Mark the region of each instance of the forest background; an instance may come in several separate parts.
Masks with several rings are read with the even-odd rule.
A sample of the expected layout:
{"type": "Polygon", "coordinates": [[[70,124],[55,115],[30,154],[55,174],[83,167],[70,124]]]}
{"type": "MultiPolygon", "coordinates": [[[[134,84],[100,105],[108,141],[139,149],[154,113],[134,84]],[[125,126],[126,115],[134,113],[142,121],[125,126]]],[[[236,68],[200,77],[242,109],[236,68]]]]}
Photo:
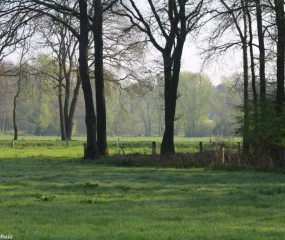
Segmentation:
{"type": "Polygon", "coordinates": [[[15,141],[19,131],[41,135],[58,134],[64,140],[71,140],[74,133],[80,134],[87,133],[87,155],[94,159],[98,140],[99,154],[107,154],[106,135],[130,135],[163,136],[162,153],[174,153],[173,134],[188,137],[219,135],[227,136],[236,133],[243,137],[243,153],[257,150],[264,146],[277,147],[284,146],[284,51],[285,36],[284,0],[269,1],[225,0],[209,1],[147,1],[144,6],[141,1],[128,0],[112,1],[54,1],[50,4],[40,0],[27,0],[25,1],[2,1],[1,6],[1,84],[1,132],[7,132],[13,127],[15,141]],[[216,60],[228,53],[238,53],[240,64],[230,76],[224,77],[219,85],[215,86],[211,83],[210,77],[202,73],[181,72],[181,59],[184,45],[189,39],[198,41],[205,64],[216,60]],[[12,63],[4,59],[17,50],[19,54],[18,62],[12,63]],[[80,92],[81,83],[84,97],[84,114],[80,92]],[[96,95],[93,99],[91,85],[96,95]],[[91,82],[95,79],[95,88],[91,82]],[[88,130],[84,130],[84,122],[88,130]]]}

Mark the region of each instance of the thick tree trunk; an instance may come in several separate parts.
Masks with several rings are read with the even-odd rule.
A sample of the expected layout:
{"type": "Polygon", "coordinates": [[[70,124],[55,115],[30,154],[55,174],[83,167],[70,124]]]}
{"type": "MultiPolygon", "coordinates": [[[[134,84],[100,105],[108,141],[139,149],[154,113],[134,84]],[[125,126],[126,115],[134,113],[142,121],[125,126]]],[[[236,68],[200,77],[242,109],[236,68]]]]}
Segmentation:
{"type": "Polygon", "coordinates": [[[165,124],[165,128],[162,141],[161,148],[161,155],[173,154],[175,153],[174,144],[174,120],[175,116],[176,96],[175,91],[173,87],[172,88],[171,77],[171,69],[166,69],[165,72],[165,124]]]}
{"type": "Polygon", "coordinates": [[[276,114],[279,115],[282,113],[282,109],[284,102],[285,98],[284,97],[284,55],[285,47],[284,49],[285,39],[285,28],[284,7],[284,1],[282,0],[275,0],[276,22],[278,32],[277,47],[277,86],[276,107],[276,114]]]}
{"type": "Polygon", "coordinates": [[[182,40],[178,41],[173,58],[173,60],[171,60],[170,54],[166,54],[162,57],[164,57],[164,66],[165,88],[165,129],[162,141],[161,148],[161,155],[175,154],[174,139],[174,128],[175,116],[177,96],[177,91],[179,79],[180,70],[181,66],[181,59],[184,41],[182,40]],[[172,67],[173,64],[173,69],[172,67]]]}
{"type": "Polygon", "coordinates": [[[108,155],[107,141],[106,118],[106,113],[105,90],[104,86],[103,67],[103,41],[102,37],[103,31],[102,24],[103,26],[103,19],[102,0],[93,0],[94,8],[94,15],[95,15],[93,23],[94,24],[93,28],[93,32],[95,44],[95,76],[96,98],[97,122],[97,136],[98,148],[100,155],[108,155]]]}
{"type": "Polygon", "coordinates": [[[93,100],[92,91],[89,74],[88,57],[88,29],[89,27],[87,9],[87,2],[84,0],[79,0],[79,5],[81,17],[80,18],[80,25],[79,48],[79,65],[80,75],[82,82],[82,87],[84,95],[86,115],[85,119],[86,123],[87,133],[87,142],[86,147],[84,151],[84,158],[95,159],[98,154],[97,148],[96,133],[96,118],[93,100]]]}

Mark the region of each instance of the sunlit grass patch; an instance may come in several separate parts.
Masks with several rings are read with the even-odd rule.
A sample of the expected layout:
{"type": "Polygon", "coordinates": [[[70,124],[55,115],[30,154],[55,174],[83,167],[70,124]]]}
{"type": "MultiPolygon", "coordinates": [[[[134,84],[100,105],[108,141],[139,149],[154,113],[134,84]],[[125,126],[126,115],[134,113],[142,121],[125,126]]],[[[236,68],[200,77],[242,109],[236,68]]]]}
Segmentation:
{"type": "Polygon", "coordinates": [[[39,152],[22,153],[21,157],[0,157],[0,213],[1,219],[0,234],[12,234],[15,239],[143,239],[282,239],[285,233],[284,226],[285,212],[284,214],[285,179],[283,174],[275,173],[262,173],[246,171],[210,171],[203,168],[193,169],[160,168],[148,167],[116,167],[83,160],[79,157],[72,157],[70,151],[56,157],[54,152],[44,152],[41,147],[39,152]]]}

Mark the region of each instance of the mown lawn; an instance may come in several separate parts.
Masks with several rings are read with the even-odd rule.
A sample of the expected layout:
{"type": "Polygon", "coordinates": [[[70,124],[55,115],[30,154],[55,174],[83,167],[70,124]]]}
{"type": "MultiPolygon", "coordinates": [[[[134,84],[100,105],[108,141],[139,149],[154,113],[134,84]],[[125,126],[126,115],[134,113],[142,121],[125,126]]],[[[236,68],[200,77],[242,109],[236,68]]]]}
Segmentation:
{"type": "Polygon", "coordinates": [[[204,240],[209,239],[284,239],[285,233],[285,178],[284,174],[273,172],[269,173],[246,171],[213,171],[209,169],[181,169],[141,167],[117,167],[96,162],[91,162],[81,159],[82,150],[79,146],[72,148],[53,148],[43,147],[15,149],[1,148],[0,159],[0,235],[13,235],[13,239],[118,239],[126,240],[132,239],[200,239],[204,240]]]}

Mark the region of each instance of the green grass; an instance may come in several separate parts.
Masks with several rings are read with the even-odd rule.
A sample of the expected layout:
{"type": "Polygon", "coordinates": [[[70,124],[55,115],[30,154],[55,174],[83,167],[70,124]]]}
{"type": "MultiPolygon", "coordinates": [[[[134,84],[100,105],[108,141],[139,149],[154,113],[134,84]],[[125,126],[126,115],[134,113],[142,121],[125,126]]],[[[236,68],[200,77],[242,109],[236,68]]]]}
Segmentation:
{"type": "MultiPolygon", "coordinates": [[[[151,154],[152,150],[151,148],[153,140],[156,142],[157,153],[161,152],[160,151],[160,147],[162,139],[161,137],[108,137],[108,142],[109,152],[111,155],[118,154],[134,154],[138,153],[143,154],[151,154]],[[119,147],[118,149],[117,142],[119,138],[119,147]]],[[[175,137],[175,148],[176,152],[180,153],[193,152],[200,152],[199,142],[203,142],[203,150],[207,150],[215,148],[219,148],[219,142],[225,142],[227,145],[227,149],[232,148],[236,149],[238,144],[241,140],[238,138],[229,138],[225,139],[215,138],[193,138],[175,137]],[[218,143],[215,146],[214,143],[218,143]]],[[[39,147],[50,148],[58,148],[66,147],[66,141],[60,141],[60,137],[52,136],[19,136],[19,140],[15,142],[15,148],[39,147]]],[[[9,135],[0,135],[0,149],[11,147],[13,136],[9,135]]],[[[74,137],[73,140],[68,142],[68,147],[81,147],[83,150],[83,146],[86,141],[86,137],[74,137]]]]}
{"type": "Polygon", "coordinates": [[[140,239],[200,239],[204,240],[211,239],[260,239],[284,239],[285,231],[285,200],[285,181],[284,174],[243,171],[213,171],[205,169],[180,169],[140,167],[119,167],[81,160],[82,146],[69,148],[57,147],[2,148],[0,160],[0,235],[13,235],[13,239],[113,239],[117,240],[140,239]]]}

